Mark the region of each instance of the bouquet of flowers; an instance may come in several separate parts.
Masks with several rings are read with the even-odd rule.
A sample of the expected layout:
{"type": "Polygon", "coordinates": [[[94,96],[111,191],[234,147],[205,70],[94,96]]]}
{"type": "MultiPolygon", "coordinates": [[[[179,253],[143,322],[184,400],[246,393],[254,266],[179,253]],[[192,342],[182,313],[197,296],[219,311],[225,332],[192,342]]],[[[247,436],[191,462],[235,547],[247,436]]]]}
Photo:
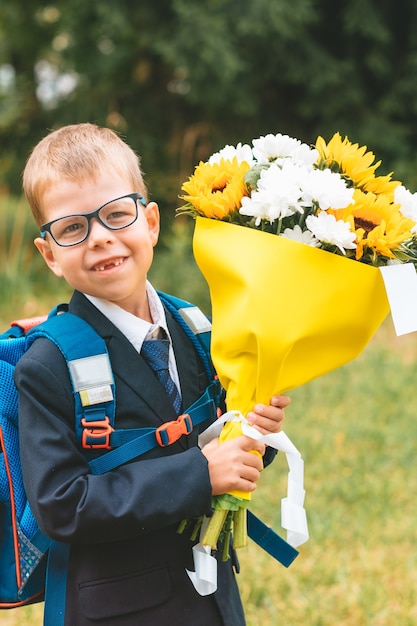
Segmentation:
{"type": "MultiPolygon", "coordinates": [[[[253,430],[243,417],[257,402],[268,403],[273,393],[286,392],[355,358],[370,340],[390,310],[383,279],[378,267],[417,261],[417,194],[413,194],[390,174],[378,177],[375,173],[380,164],[372,153],[336,133],[327,144],[321,136],[313,147],[286,135],[269,135],[253,140],[252,145],[227,146],[196,167],[193,175],[182,186],[184,204],[177,213],[192,215],[196,220],[193,246],[196,261],[209,285],[212,305],[212,358],[221,382],[226,391],[227,412],[221,421],[220,440],[253,430]]],[[[247,506],[248,494],[235,493],[213,498],[214,515],[205,525],[199,541],[202,546],[215,547],[219,537],[227,537],[234,520],[225,511],[236,509],[234,515],[241,545],[245,544],[241,512],[247,506]]],[[[303,506],[302,466],[294,467],[293,462],[299,453],[287,439],[267,443],[285,451],[290,465],[288,511],[283,508],[282,517],[289,518],[303,506]]],[[[289,531],[288,542],[296,546],[307,539],[302,524],[289,519],[282,525],[289,531]]],[[[220,425],[216,424],[213,431],[218,435],[220,425]]]]}
{"type": "Polygon", "coordinates": [[[196,167],[194,174],[182,186],[186,203],[178,212],[245,226],[278,235],[375,266],[388,265],[393,259],[401,262],[417,260],[417,194],[413,194],[398,181],[392,180],[392,174],[376,177],[375,172],[382,162],[374,162],[374,154],[336,133],[327,144],[322,137],[318,137],[314,148],[286,135],[269,135],[253,140],[253,149],[249,145],[227,146],[196,167]]]}

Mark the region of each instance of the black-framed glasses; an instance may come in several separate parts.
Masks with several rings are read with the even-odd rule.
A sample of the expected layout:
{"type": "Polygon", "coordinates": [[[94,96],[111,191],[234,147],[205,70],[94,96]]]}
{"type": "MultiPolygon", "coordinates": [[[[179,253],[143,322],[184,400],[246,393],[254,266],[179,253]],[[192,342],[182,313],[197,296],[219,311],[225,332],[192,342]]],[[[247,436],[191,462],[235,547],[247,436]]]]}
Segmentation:
{"type": "Polygon", "coordinates": [[[138,216],[138,209],[137,202],[139,201],[144,206],[148,205],[145,199],[141,194],[135,192],[112,200],[103,205],[96,210],[87,214],[76,214],[56,219],[41,226],[40,233],[41,237],[45,238],[47,231],[59,246],[68,247],[79,244],[86,240],[89,236],[92,219],[97,219],[101,225],[110,230],[118,230],[123,229],[133,224],[136,220],[138,216]]]}

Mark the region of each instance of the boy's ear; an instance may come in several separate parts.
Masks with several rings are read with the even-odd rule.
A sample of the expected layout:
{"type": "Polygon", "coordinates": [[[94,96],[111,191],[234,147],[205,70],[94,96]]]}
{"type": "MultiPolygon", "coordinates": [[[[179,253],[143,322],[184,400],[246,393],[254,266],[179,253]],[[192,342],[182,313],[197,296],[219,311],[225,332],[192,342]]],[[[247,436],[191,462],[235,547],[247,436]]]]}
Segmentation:
{"type": "Polygon", "coordinates": [[[59,264],[55,258],[52,250],[48,241],[41,237],[37,237],[34,241],[35,245],[47,264],[50,269],[58,278],[63,276],[61,268],[59,264]]]}
{"type": "Polygon", "coordinates": [[[160,217],[158,205],[154,202],[150,202],[144,209],[145,217],[147,221],[149,232],[154,247],[157,244],[159,235],[160,227],[160,217]]]}

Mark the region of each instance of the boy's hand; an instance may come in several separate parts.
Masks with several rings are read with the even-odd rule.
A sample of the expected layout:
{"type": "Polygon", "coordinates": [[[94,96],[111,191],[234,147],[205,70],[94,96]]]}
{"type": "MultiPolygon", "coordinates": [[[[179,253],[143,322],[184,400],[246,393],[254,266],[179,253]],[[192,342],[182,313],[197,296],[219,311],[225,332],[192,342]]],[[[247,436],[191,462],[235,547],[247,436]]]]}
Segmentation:
{"type": "MultiPolygon", "coordinates": [[[[214,439],[203,448],[202,452],[208,462],[208,467],[212,489],[212,495],[219,495],[236,490],[250,492],[254,491],[263,467],[262,459],[250,451],[257,450],[262,457],[265,452],[265,445],[243,434],[242,436],[226,441],[220,445],[218,439],[214,439]]],[[[290,403],[290,397],[283,395],[276,395],[271,398],[270,405],[257,404],[252,411],[247,414],[248,421],[262,434],[278,433],[281,429],[284,418],[284,410],[290,403]]]]}
{"type": "Polygon", "coordinates": [[[253,454],[250,450],[257,450],[262,456],[265,451],[265,445],[246,436],[240,436],[220,444],[217,438],[203,447],[202,452],[208,462],[208,467],[213,496],[223,494],[235,490],[250,492],[254,491],[263,467],[262,459],[257,455],[253,454]]]}
{"type": "Polygon", "coordinates": [[[247,419],[250,424],[263,435],[280,432],[282,428],[282,424],[285,416],[284,413],[284,409],[289,405],[291,401],[289,397],[285,395],[276,395],[271,398],[270,405],[256,404],[252,412],[251,410],[247,415],[247,419]]]}

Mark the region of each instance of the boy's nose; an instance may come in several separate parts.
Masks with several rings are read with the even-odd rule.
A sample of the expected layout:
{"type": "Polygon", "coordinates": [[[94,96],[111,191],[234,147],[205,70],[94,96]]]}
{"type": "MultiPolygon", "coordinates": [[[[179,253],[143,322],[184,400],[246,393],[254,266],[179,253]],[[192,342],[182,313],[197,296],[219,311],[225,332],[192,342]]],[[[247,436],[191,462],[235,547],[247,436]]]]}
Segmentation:
{"type": "Polygon", "coordinates": [[[112,241],[114,238],[114,231],[107,228],[96,218],[92,218],[89,225],[89,232],[87,240],[90,245],[96,245],[97,243],[101,243],[105,241],[112,241]]]}

